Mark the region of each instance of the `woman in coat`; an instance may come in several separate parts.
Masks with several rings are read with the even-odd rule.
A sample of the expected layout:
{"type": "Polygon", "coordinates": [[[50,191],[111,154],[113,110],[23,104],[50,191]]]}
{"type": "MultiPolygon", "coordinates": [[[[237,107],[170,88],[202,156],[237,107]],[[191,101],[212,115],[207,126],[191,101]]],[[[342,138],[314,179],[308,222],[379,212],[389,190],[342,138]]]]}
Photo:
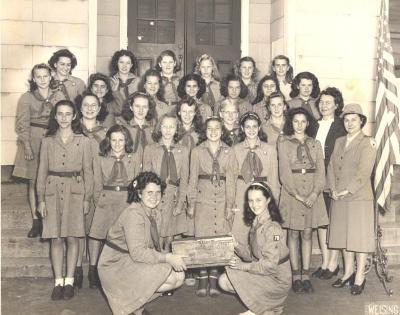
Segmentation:
{"type": "MultiPolygon", "coordinates": [[[[322,118],[318,121],[316,137],[315,138],[321,143],[323,150],[325,166],[325,170],[327,170],[331,155],[333,151],[336,139],[345,135],[347,135],[343,125],[343,121],[339,117],[342,112],[343,106],[343,98],[341,92],[336,88],[330,87],[322,91],[316,103],[322,116],[322,118]]],[[[315,277],[322,279],[330,279],[339,272],[338,259],[338,250],[332,250],[327,248],[327,226],[322,226],[318,228],[318,235],[320,247],[322,255],[322,264],[312,275],[315,277]]],[[[329,214],[331,199],[328,192],[324,191],[323,194],[326,207],[329,214]]]]}
{"type": "Polygon", "coordinates": [[[330,248],[342,249],[345,263],[343,276],[333,283],[334,287],[344,287],[348,282],[352,285],[350,294],[355,295],[362,293],[366,282],[365,273],[365,266],[368,254],[375,251],[374,222],[374,197],[371,184],[371,179],[376,153],[376,144],[373,138],[368,137],[361,131],[367,120],[359,104],[349,104],[344,107],[342,115],[347,136],[337,139],[328,168],[328,185],[333,200],[332,204],[329,231],[328,244],[330,248]],[[357,269],[354,273],[354,258],[356,258],[357,269]]]}
{"type": "Polygon", "coordinates": [[[309,272],[312,250],[312,229],[329,224],[322,192],[325,186],[325,170],[322,149],[320,142],[312,138],[314,121],[310,113],[305,108],[295,108],[290,110],[283,130],[285,134],[278,139],[279,174],[282,187],[280,207],[284,221],[283,226],[288,229],[288,241],[293,279],[293,290],[297,293],[303,292],[310,293],[314,291],[310,279],[309,272]],[[301,237],[302,273],[299,269],[299,233],[301,237]]]}
{"type": "Polygon", "coordinates": [[[173,114],[165,114],[159,120],[153,134],[154,143],[145,147],[143,159],[143,170],[152,171],[160,175],[161,179],[167,184],[166,190],[159,206],[161,214],[160,219],[158,223],[160,235],[160,242],[162,250],[168,252],[171,250],[170,246],[174,236],[185,233],[187,229],[185,206],[189,174],[189,149],[179,143],[178,124],[178,118],[173,114]]]}
{"type": "MultiPolygon", "coordinates": [[[[194,237],[208,237],[213,236],[226,235],[230,230],[227,223],[225,211],[226,207],[226,171],[230,149],[228,145],[221,141],[222,131],[222,122],[220,118],[215,116],[207,119],[205,123],[205,131],[206,135],[203,134],[199,145],[193,149],[191,156],[190,173],[190,179],[188,191],[188,216],[194,219],[194,237]]],[[[219,273],[218,268],[200,269],[198,290],[196,290],[196,294],[201,297],[205,297],[207,293],[208,282],[210,284],[209,295],[214,296],[219,295],[219,291],[217,287],[217,281],[219,273]]]]}
{"type": "Polygon", "coordinates": [[[121,214],[109,231],[105,245],[99,260],[98,268],[103,290],[114,314],[123,315],[133,314],[138,315],[148,314],[143,306],[159,296],[164,292],[176,289],[182,285],[184,280],[184,271],[186,267],[181,256],[168,253],[161,253],[159,243],[157,226],[155,222],[158,215],[158,206],[165,188],[165,184],[154,172],[142,172],[128,185],[128,201],[129,205],[121,214]]]}
{"type": "Polygon", "coordinates": [[[220,276],[219,283],[223,290],[237,294],[249,310],[241,315],[266,315],[281,314],[290,288],[291,276],[288,251],[285,234],[281,227],[282,219],[270,188],[263,182],[252,182],[245,192],[245,220],[251,226],[248,244],[242,245],[236,244],[235,252],[241,259],[235,256],[230,263],[230,267],[226,267],[226,273],[220,276]]]}
{"type": "Polygon", "coordinates": [[[226,99],[221,102],[219,109],[219,117],[221,117],[223,123],[222,136],[222,140],[231,147],[239,142],[239,132],[240,128],[238,123],[239,111],[239,106],[230,100],[226,99]]]}
{"type": "Polygon", "coordinates": [[[230,154],[226,173],[227,179],[226,189],[227,191],[227,218],[232,227],[232,232],[239,244],[247,244],[248,240],[248,234],[250,227],[244,223],[244,202],[245,192],[252,181],[260,181],[268,183],[276,200],[279,200],[280,192],[280,186],[278,176],[278,169],[277,152],[274,146],[266,142],[266,137],[260,128],[261,124],[260,118],[253,112],[248,112],[241,117],[240,122],[240,142],[232,147],[230,154]]]}

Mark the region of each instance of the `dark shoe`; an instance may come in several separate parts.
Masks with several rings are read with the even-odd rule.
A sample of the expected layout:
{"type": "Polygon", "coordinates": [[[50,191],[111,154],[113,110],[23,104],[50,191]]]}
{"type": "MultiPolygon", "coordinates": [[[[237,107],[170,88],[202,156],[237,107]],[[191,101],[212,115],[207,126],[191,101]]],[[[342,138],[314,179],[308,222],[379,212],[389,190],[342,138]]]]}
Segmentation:
{"type": "Polygon", "coordinates": [[[74,287],[71,285],[66,285],[64,288],[64,300],[69,300],[73,298],[74,294],[74,287]]]}
{"type": "Polygon", "coordinates": [[[51,295],[51,299],[54,301],[63,299],[64,295],[64,287],[59,285],[58,285],[54,287],[51,295]]]}
{"type": "Polygon", "coordinates": [[[200,272],[199,279],[198,287],[196,291],[196,295],[199,297],[206,297],[207,295],[208,279],[208,275],[209,274],[200,272]]]}
{"type": "Polygon", "coordinates": [[[310,281],[311,280],[306,280],[302,281],[303,292],[304,291],[306,293],[310,293],[314,292],[313,286],[312,285],[310,281]]]}
{"type": "Polygon", "coordinates": [[[83,278],[83,271],[82,267],[76,267],[74,278],[74,287],[81,289],[82,288],[83,278]]]}
{"type": "Polygon", "coordinates": [[[172,291],[163,292],[161,296],[172,296],[173,295],[175,290],[170,290],[172,291]]]}
{"type": "Polygon", "coordinates": [[[295,280],[292,285],[292,288],[295,293],[301,293],[303,291],[303,287],[302,282],[301,280],[295,280]]]}
{"type": "Polygon", "coordinates": [[[360,285],[355,285],[357,284],[352,285],[351,290],[351,294],[354,295],[358,295],[362,293],[364,289],[366,281],[366,279],[364,279],[363,283],[360,285]]]}
{"type": "Polygon", "coordinates": [[[338,276],[336,275],[338,274],[340,269],[338,265],[334,271],[331,271],[328,269],[327,268],[320,278],[321,279],[326,280],[330,279],[334,276],[338,276]]]}
{"type": "Polygon", "coordinates": [[[218,271],[211,271],[209,275],[209,295],[212,297],[216,297],[220,295],[221,293],[219,289],[218,288],[218,271]]]}
{"type": "Polygon", "coordinates": [[[322,267],[319,267],[317,270],[312,273],[312,276],[317,278],[321,278],[321,276],[328,270],[326,269],[322,269],[322,267]]]}
{"type": "Polygon", "coordinates": [[[354,284],[355,277],[355,273],[352,274],[352,275],[345,280],[340,279],[340,278],[335,281],[332,285],[332,287],[338,288],[342,288],[343,287],[347,284],[352,285],[354,284]]]}
{"type": "Polygon", "coordinates": [[[29,238],[33,238],[40,237],[42,233],[42,221],[39,219],[33,219],[32,226],[31,230],[28,233],[27,237],[29,238]]]}
{"type": "Polygon", "coordinates": [[[194,286],[196,283],[195,275],[194,274],[192,271],[186,271],[185,276],[185,284],[188,286],[194,286]]]}
{"type": "Polygon", "coordinates": [[[100,288],[100,280],[98,274],[97,267],[95,266],[89,265],[89,270],[88,274],[89,286],[91,289],[95,289],[100,288]]]}

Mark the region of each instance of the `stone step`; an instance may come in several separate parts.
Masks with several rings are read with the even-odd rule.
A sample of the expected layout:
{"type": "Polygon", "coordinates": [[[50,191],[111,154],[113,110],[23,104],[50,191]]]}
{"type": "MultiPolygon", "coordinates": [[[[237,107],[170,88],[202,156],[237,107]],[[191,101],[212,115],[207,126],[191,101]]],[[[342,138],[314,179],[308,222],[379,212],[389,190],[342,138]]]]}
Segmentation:
{"type": "Polygon", "coordinates": [[[2,257],[1,268],[1,276],[5,278],[30,277],[53,277],[53,273],[51,265],[49,258],[39,257],[28,257],[30,258],[22,257],[12,257],[14,258],[6,257],[2,257]]]}
{"type": "Polygon", "coordinates": [[[28,233],[29,229],[30,229],[32,224],[32,220],[30,211],[27,210],[25,211],[13,209],[6,209],[3,207],[1,211],[1,226],[3,230],[6,229],[18,228],[25,229],[26,233],[28,233]]]}
{"type": "Polygon", "coordinates": [[[10,196],[14,196],[18,195],[19,196],[23,196],[21,195],[27,196],[28,192],[28,183],[27,181],[17,180],[18,181],[9,182],[5,182],[1,183],[1,190],[2,200],[10,196]]]}
{"type": "Polygon", "coordinates": [[[38,238],[28,238],[26,235],[27,232],[26,229],[2,229],[1,241],[2,257],[11,258],[24,258],[36,257],[49,258],[49,241],[44,241],[38,238]]]}

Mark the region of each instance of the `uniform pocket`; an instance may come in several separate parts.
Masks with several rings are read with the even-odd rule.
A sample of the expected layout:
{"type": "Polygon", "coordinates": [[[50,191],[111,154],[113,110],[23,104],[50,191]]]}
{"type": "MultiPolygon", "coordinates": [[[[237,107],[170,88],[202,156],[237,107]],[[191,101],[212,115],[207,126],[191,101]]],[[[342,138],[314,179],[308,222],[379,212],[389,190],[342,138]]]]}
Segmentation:
{"type": "Polygon", "coordinates": [[[51,196],[56,194],[56,183],[52,178],[48,178],[46,181],[45,190],[45,196],[51,196]]]}
{"type": "Polygon", "coordinates": [[[80,176],[75,180],[74,178],[71,182],[71,186],[70,188],[71,194],[76,194],[80,195],[84,194],[84,187],[82,178],[80,176]]]}

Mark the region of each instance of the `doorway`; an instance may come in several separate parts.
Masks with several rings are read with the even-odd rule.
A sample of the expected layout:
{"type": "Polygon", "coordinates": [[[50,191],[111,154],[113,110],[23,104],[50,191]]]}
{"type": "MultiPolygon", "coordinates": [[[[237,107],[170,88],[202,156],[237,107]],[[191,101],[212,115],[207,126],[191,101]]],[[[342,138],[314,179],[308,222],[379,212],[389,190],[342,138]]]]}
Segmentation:
{"type": "Polygon", "coordinates": [[[240,16],[241,5],[240,0],[134,0],[128,2],[128,49],[133,51],[138,60],[138,75],[143,75],[146,70],[155,66],[156,57],[164,50],[168,49],[174,51],[182,67],[180,75],[192,72],[196,57],[204,53],[210,54],[215,60],[222,76],[230,72],[234,62],[240,58],[240,29],[241,25],[240,16]]]}

